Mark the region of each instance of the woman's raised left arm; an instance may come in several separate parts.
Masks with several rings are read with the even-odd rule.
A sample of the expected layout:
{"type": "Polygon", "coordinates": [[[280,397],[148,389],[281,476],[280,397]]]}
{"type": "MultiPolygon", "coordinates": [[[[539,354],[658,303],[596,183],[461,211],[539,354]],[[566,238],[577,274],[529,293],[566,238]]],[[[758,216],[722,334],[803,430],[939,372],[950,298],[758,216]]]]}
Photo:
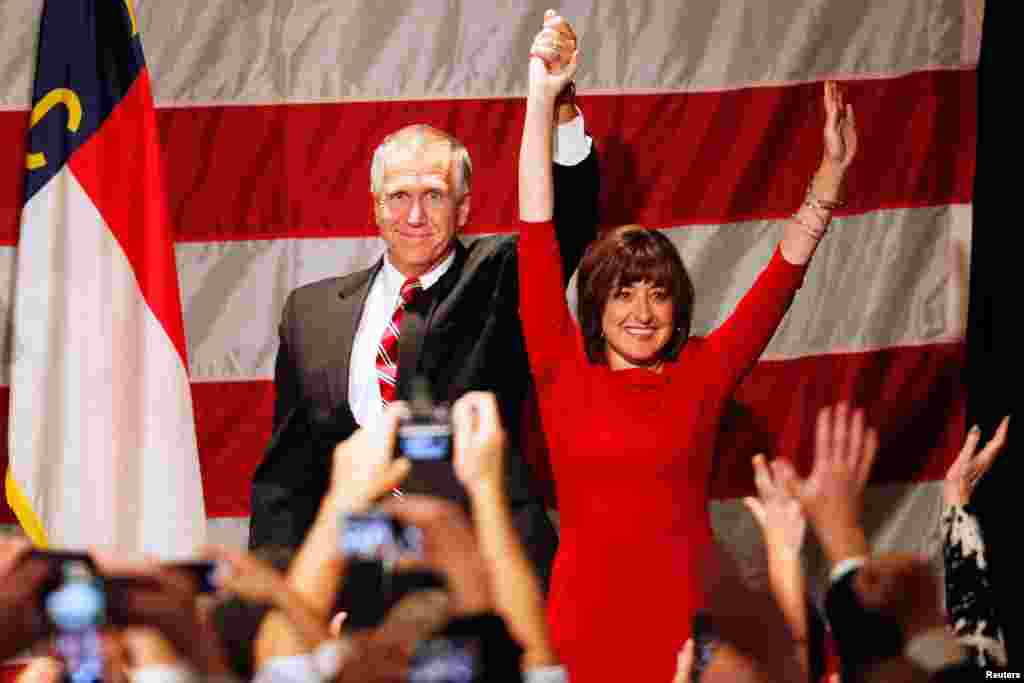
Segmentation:
{"type": "Polygon", "coordinates": [[[802,282],[807,265],[825,231],[833,210],[842,204],[842,186],[847,171],[855,156],[857,147],[857,133],[852,106],[846,103],[842,88],[833,82],[826,82],[824,88],[825,123],[824,128],[824,151],[822,161],[811,182],[807,197],[795,214],[785,222],[783,235],[777,251],[730,317],[708,337],[708,345],[722,367],[721,380],[730,392],[755,364],[776,331],[802,282]]]}
{"type": "Polygon", "coordinates": [[[834,209],[843,205],[843,185],[846,173],[856,154],[858,138],[853,108],[846,100],[842,87],[831,81],[826,81],[824,88],[824,103],[826,118],[824,129],[824,149],[821,163],[811,182],[805,202],[786,223],[780,247],[785,260],[794,265],[806,265],[824,234],[834,209]]]}

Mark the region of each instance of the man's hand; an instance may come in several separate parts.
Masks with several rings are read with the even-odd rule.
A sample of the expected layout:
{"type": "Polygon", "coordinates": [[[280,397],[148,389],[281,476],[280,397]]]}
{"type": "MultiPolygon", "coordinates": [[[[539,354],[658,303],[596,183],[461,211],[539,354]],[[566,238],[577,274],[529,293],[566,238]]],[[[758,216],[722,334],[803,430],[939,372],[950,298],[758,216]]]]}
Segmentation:
{"type": "Polygon", "coordinates": [[[944,503],[962,507],[968,504],[974,491],[981,479],[990,468],[1005,445],[1008,430],[1009,416],[1006,416],[1001,422],[994,436],[984,447],[979,454],[975,456],[981,434],[980,429],[976,426],[970,430],[960,453],[947,472],[943,486],[944,503]]]}
{"type": "Polygon", "coordinates": [[[760,526],[766,545],[770,552],[783,552],[791,558],[799,555],[806,532],[806,519],[800,502],[787,487],[797,478],[788,460],[774,459],[770,464],[765,461],[764,455],[759,454],[752,459],[755,472],[754,480],[759,496],[744,498],[744,503],[760,526]]]}
{"type": "Polygon", "coordinates": [[[406,458],[392,459],[399,419],[409,411],[403,402],[389,404],[374,429],[358,429],[352,436],[337,445],[334,451],[331,488],[329,495],[336,501],[338,510],[345,511],[362,510],[400,484],[409,471],[410,464],[406,458]]]}
{"type": "Polygon", "coordinates": [[[816,429],[814,462],[810,475],[802,480],[794,474],[788,483],[791,492],[799,500],[816,531],[832,564],[851,556],[864,554],[867,548],[860,522],[863,494],[878,447],[878,438],[874,429],[865,428],[863,410],[856,410],[851,417],[846,403],[840,403],[834,407],[825,407],[819,412],[816,429]]]}
{"type": "Polygon", "coordinates": [[[506,438],[502,425],[498,405],[494,395],[486,392],[469,392],[455,402],[452,413],[454,432],[454,469],[460,481],[474,497],[501,490],[503,483],[503,467],[506,438]]]}
{"type": "MultiPolygon", "coordinates": [[[[407,495],[398,499],[387,501],[380,506],[381,510],[421,530],[423,534],[423,564],[446,577],[451,597],[450,609],[452,616],[467,616],[491,611],[492,604],[490,583],[486,565],[479,551],[472,528],[463,510],[456,504],[446,500],[418,495],[407,495]]],[[[413,562],[405,561],[402,566],[409,566],[413,562]]]]}
{"type": "Polygon", "coordinates": [[[530,51],[529,85],[531,93],[536,93],[555,99],[571,81],[577,69],[578,45],[576,35],[570,24],[554,10],[549,10],[545,13],[544,27],[536,36],[530,51]]]}

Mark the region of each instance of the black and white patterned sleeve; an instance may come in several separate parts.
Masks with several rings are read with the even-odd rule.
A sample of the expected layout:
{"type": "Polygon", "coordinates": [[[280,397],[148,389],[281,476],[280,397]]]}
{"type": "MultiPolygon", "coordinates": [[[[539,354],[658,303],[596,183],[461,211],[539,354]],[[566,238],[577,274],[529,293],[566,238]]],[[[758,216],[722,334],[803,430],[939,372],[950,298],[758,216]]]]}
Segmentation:
{"type": "Polygon", "coordinates": [[[978,520],[969,510],[959,506],[945,505],[942,516],[942,526],[947,614],[954,633],[968,652],[970,659],[980,668],[1005,667],[1007,660],[1003,631],[998,618],[981,529],[978,520]]]}

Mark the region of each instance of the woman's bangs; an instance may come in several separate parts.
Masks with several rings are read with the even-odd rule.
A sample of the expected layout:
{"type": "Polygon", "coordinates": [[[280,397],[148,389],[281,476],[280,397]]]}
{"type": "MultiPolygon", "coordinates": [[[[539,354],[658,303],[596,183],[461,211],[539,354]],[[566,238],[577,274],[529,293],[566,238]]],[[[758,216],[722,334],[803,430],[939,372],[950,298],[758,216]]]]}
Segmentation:
{"type": "Polygon", "coordinates": [[[669,257],[653,249],[645,249],[638,253],[622,253],[624,257],[617,284],[621,286],[639,282],[648,282],[654,285],[673,290],[674,274],[673,265],[669,257]]]}

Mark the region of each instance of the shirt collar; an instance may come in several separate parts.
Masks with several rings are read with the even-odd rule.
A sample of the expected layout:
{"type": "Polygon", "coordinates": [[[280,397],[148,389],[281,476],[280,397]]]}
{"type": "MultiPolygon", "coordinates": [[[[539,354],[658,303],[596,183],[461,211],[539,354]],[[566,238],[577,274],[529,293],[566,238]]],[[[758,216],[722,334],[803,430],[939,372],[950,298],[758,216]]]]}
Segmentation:
{"type": "MultiPolygon", "coordinates": [[[[381,274],[387,292],[397,295],[407,278],[391,263],[387,252],[385,252],[381,274]]],[[[451,266],[454,261],[456,250],[454,245],[445,259],[431,270],[419,278],[423,289],[427,290],[443,276],[451,266]]]]}

